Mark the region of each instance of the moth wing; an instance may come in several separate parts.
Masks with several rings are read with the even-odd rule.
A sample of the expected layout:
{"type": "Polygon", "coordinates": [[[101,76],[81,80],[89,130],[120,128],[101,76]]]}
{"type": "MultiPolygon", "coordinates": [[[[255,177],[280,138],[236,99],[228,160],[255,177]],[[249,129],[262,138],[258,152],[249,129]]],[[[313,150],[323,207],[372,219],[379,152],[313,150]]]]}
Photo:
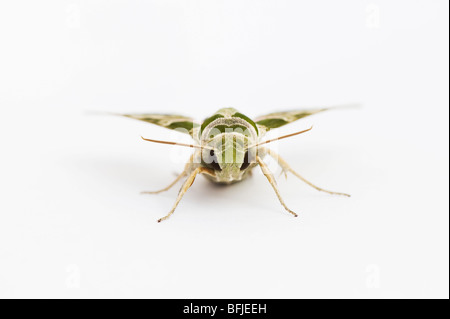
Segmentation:
{"type": "Polygon", "coordinates": [[[123,116],[134,119],[150,123],[173,130],[177,130],[181,132],[187,133],[193,136],[195,130],[199,128],[200,124],[193,119],[182,115],[158,114],[145,114],[120,114],[123,116]]]}
{"type": "Polygon", "coordinates": [[[254,121],[261,128],[267,132],[271,129],[277,128],[293,122],[308,116],[332,109],[352,107],[358,107],[360,104],[348,104],[350,105],[334,106],[335,107],[321,108],[303,109],[297,110],[287,111],[271,113],[266,115],[257,117],[254,121]]]}

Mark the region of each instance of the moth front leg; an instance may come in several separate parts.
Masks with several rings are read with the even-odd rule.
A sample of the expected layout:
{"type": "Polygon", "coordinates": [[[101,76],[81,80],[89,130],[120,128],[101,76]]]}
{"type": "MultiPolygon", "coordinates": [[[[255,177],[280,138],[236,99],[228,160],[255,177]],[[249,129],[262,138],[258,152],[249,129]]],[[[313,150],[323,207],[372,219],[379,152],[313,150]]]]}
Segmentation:
{"type": "Polygon", "coordinates": [[[295,217],[299,216],[298,215],[287,207],[279,192],[275,179],[273,175],[270,171],[267,166],[262,160],[260,156],[256,156],[256,160],[259,165],[260,166],[263,173],[266,177],[274,190],[280,202],[285,209],[295,217]]]}
{"type": "Polygon", "coordinates": [[[166,187],[162,189],[155,191],[144,191],[140,193],[143,194],[157,194],[168,190],[171,188],[180,180],[185,176],[186,176],[187,173],[186,168],[173,182],[166,187]]]}
{"type": "Polygon", "coordinates": [[[185,176],[188,174],[188,170],[189,170],[192,164],[195,153],[190,157],[190,158],[188,162],[187,162],[183,171],[175,180],[166,187],[162,189],[155,191],[144,191],[140,193],[142,194],[157,194],[168,190],[172,187],[180,180],[185,176]]]}
{"type": "Polygon", "coordinates": [[[277,162],[281,167],[284,172],[290,172],[307,184],[312,187],[319,191],[320,191],[335,195],[340,195],[350,197],[350,195],[345,193],[335,192],[323,189],[313,184],[307,180],[291,168],[287,162],[283,159],[276,153],[270,149],[266,148],[264,148],[263,152],[269,154],[272,158],[276,160],[277,162]]]}
{"type": "Polygon", "coordinates": [[[212,175],[214,176],[214,171],[213,173],[210,169],[203,167],[198,167],[193,171],[192,171],[184,183],[180,190],[176,200],[172,208],[169,213],[165,216],[159,219],[158,218],[158,223],[169,218],[171,214],[172,215],[182,198],[186,192],[192,185],[194,181],[197,174],[202,173],[212,175]]]}

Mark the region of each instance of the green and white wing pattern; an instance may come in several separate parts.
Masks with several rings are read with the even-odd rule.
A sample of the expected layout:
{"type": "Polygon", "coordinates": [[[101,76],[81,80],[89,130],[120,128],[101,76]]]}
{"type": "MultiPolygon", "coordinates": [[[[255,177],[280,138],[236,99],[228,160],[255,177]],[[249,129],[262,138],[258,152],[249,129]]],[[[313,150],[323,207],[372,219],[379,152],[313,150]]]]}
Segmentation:
{"type": "Polygon", "coordinates": [[[318,113],[330,109],[328,108],[323,108],[319,109],[308,109],[289,111],[271,113],[263,116],[258,117],[254,120],[256,124],[260,127],[265,131],[269,131],[271,129],[277,128],[293,122],[302,118],[318,113]]]}
{"type": "Polygon", "coordinates": [[[158,114],[121,114],[123,116],[134,119],[143,121],[174,130],[178,130],[188,132],[191,136],[195,133],[193,132],[201,125],[192,118],[180,115],[158,114]]]}

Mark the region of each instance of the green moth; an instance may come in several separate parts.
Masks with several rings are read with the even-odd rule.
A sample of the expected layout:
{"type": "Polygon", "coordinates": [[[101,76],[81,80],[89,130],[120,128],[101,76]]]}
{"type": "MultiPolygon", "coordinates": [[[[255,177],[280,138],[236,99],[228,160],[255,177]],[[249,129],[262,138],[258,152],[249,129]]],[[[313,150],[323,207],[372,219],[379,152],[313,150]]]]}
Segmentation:
{"type": "Polygon", "coordinates": [[[183,132],[190,135],[195,142],[191,144],[185,144],[141,138],[146,141],[189,147],[195,149],[182,173],[169,185],[161,190],[142,193],[155,194],[168,190],[184,177],[184,182],[173,206],[167,215],[157,220],[160,222],[170,217],[186,192],[192,185],[197,175],[201,174],[216,183],[229,184],[238,182],[250,176],[252,169],[258,165],[274,190],[281,204],[291,215],[298,217],[295,213],[287,207],[279,192],[274,176],[262,159],[266,156],[270,156],[275,159],[285,173],[290,172],[315,189],[332,194],[351,196],[347,194],[329,191],[316,186],[294,171],[278,154],[263,146],[271,142],[303,133],[308,132],[311,128],[295,133],[264,141],[263,137],[270,129],[275,129],[303,118],[330,109],[328,108],[299,110],[273,113],[258,117],[253,120],[233,108],[222,108],[202,122],[198,122],[189,117],[177,115],[151,114],[123,114],[123,116],[155,124],[166,128],[183,132]]]}

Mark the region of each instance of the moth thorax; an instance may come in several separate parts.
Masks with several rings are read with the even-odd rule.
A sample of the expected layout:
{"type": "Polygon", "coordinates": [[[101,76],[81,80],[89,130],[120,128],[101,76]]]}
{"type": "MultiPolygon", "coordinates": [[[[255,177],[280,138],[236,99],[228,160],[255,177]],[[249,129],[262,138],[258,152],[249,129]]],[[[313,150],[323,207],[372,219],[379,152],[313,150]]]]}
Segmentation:
{"type": "Polygon", "coordinates": [[[252,124],[240,118],[219,118],[213,121],[205,127],[201,133],[201,140],[202,144],[207,143],[213,138],[222,134],[227,134],[234,133],[240,135],[246,136],[251,142],[256,142],[258,136],[256,131],[252,124]]]}

